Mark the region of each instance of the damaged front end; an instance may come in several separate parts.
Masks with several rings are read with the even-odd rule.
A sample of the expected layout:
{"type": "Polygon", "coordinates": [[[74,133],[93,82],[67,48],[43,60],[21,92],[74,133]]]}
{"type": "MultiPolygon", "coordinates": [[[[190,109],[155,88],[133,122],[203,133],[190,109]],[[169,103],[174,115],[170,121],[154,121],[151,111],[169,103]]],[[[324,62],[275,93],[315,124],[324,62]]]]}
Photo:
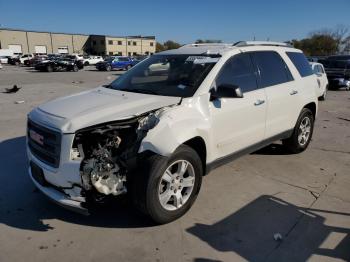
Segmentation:
{"type": "Polygon", "coordinates": [[[81,160],[80,173],[82,184],[82,194],[88,203],[104,202],[107,198],[127,193],[127,186],[128,176],[136,169],[140,156],[138,152],[141,142],[149,130],[156,126],[159,121],[159,116],[165,110],[163,108],[131,119],[107,123],[79,130],[76,134],[71,151],[71,159],[81,160]]]}

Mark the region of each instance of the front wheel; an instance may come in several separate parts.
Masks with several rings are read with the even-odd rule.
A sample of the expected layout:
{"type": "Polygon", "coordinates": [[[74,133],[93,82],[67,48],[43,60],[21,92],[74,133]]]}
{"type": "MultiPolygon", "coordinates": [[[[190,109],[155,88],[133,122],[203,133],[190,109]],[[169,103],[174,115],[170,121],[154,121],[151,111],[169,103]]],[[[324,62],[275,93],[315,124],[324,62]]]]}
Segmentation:
{"type": "Polygon", "coordinates": [[[169,159],[155,154],[146,160],[146,174],[141,174],[134,183],[135,183],[133,192],[134,202],[141,211],[152,218],[156,223],[162,224],[170,222],[182,216],[188,211],[195,201],[200,189],[203,171],[201,161],[197,153],[191,148],[185,145],[181,145],[169,159]]]}
{"type": "Polygon", "coordinates": [[[304,107],[300,114],[294,129],[291,137],[282,141],[287,150],[293,153],[299,153],[305,150],[308,146],[311,140],[313,132],[314,124],[314,118],[313,114],[310,109],[304,107]]]}
{"type": "Polygon", "coordinates": [[[105,69],[107,70],[105,71],[111,71],[111,66],[109,65],[107,65],[105,69]]]}
{"type": "Polygon", "coordinates": [[[74,65],[72,69],[74,72],[78,72],[79,70],[78,66],[76,65],[74,65]]]}

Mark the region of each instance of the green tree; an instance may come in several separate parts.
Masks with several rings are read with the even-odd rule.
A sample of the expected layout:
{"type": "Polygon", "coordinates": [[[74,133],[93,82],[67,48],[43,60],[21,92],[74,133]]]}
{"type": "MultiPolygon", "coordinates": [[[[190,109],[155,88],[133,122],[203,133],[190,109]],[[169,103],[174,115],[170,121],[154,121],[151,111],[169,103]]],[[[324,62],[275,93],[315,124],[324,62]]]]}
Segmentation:
{"type": "Polygon", "coordinates": [[[164,41],[164,46],[166,50],[176,49],[182,46],[178,43],[174,41],[170,40],[169,40],[165,42],[164,41]]]}
{"type": "Polygon", "coordinates": [[[166,50],[163,44],[162,44],[158,42],[156,44],[156,52],[160,52],[166,50]]]}
{"type": "Polygon", "coordinates": [[[198,44],[205,43],[222,43],[222,40],[207,39],[199,39],[194,43],[198,44]]]}

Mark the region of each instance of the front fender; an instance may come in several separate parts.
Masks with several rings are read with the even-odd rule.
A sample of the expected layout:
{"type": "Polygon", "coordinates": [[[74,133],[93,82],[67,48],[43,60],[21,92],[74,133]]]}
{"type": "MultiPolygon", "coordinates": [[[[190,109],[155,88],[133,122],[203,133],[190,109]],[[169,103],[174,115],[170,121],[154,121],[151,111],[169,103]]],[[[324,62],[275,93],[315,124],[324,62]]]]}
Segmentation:
{"type": "Polygon", "coordinates": [[[206,147],[209,143],[209,134],[210,126],[209,119],[206,114],[206,110],[200,110],[201,102],[196,105],[182,105],[174,108],[160,117],[159,122],[153,129],[149,130],[146,136],[142,141],[139,149],[139,153],[146,151],[150,151],[163,156],[170,156],[176,149],[179,146],[185,142],[195,137],[200,137],[204,140],[206,147]]]}

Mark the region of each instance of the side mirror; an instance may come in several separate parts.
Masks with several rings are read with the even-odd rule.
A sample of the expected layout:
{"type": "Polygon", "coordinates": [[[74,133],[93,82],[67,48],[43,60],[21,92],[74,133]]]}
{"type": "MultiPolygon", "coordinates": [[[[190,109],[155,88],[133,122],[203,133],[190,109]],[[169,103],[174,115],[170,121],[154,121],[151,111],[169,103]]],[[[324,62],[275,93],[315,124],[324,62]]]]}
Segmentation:
{"type": "Polygon", "coordinates": [[[223,85],[219,85],[215,91],[215,89],[211,89],[210,94],[211,92],[211,96],[210,100],[212,101],[219,98],[243,98],[243,93],[239,86],[235,85],[227,84],[221,84],[223,85]]]}

